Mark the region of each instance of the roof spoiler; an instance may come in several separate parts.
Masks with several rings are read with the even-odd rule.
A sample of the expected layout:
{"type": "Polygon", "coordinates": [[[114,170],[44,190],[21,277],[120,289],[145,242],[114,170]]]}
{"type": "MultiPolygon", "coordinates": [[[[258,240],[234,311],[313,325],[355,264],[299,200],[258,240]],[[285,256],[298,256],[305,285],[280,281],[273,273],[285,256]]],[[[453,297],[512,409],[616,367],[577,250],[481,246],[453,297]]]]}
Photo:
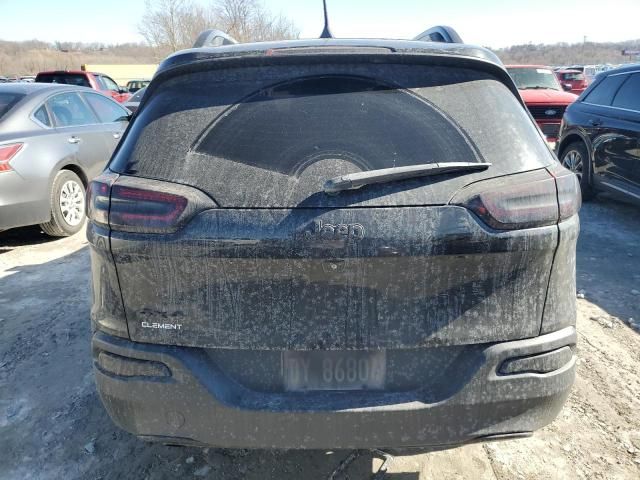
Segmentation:
{"type": "MultiPolygon", "coordinates": [[[[447,43],[464,43],[456,30],[448,26],[434,26],[416,36],[413,40],[417,41],[447,43]]],[[[239,43],[235,39],[225,32],[215,29],[211,29],[201,32],[195,42],[192,48],[215,47],[235,44],[239,43]]],[[[325,29],[320,38],[333,38],[327,33],[328,37],[324,34],[328,32],[328,24],[326,20],[326,5],[325,8],[325,29]]]]}
{"type": "Polygon", "coordinates": [[[413,40],[418,41],[448,43],[464,43],[463,41],[456,31],[456,30],[448,26],[434,26],[416,36],[413,40]]]}
{"type": "Polygon", "coordinates": [[[215,29],[212,29],[201,32],[194,44],[193,48],[213,47],[217,47],[219,46],[237,44],[238,42],[232,37],[225,32],[215,29]]]}

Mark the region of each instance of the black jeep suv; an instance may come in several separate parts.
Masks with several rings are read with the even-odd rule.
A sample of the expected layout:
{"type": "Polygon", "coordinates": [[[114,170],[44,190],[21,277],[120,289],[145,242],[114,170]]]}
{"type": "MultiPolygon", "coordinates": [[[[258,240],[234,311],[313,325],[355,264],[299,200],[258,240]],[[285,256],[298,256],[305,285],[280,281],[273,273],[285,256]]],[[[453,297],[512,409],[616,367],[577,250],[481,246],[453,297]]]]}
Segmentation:
{"type": "Polygon", "coordinates": [[[196,48],[176,53],[162,63],[107,170],[89,186],[89,235],[93,276],[93,358],[100,397],[117,425],[146,439],[175,444],[284,448],[327,448],[455,446],[466,442],[526,435],[552,421],[562,407],[575,377],[575,255],[580,199],[576,176],[558,164],[522,103],[516,87],[497,58],[487,50],[455,42],[323,39],[196,48]]]}
{"type": "Polygon", "coordinates": [[[622,195],[635,202],[640,201],[640,65],[632,65],[602,73],[567,110],[564,115],[558,145],[558,155],[564,165],[575,173],[579,178],[584,199],[590,198],[598,191],[607,191],[622,195]]]}

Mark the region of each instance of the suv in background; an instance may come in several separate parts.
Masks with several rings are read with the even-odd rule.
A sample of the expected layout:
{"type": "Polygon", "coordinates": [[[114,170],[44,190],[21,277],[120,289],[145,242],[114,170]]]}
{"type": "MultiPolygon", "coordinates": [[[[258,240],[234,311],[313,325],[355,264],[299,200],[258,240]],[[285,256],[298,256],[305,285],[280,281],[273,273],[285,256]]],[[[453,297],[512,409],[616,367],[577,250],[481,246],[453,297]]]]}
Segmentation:
{"type": "Polygon", "coordinates": [[[562,87],[567,91],[579,95],[587,88],[588,84],[584,74],[578,70],[568,69],[562,69],[554,71],[562,87]]]}
{"type": "Polygon", "coordinates": [[[38,73],[35,78],[35,82],[65,84],[88,87],[91,88],[111,97],[119,103],[125,102],[131,95],[126,89],[119,87],[117,83],[107,75],[95,72],[77,71],[48,71],[38,73]]]}
{"type": "MultiPolygon", "coordinates": [[[[93,277],[92,348],[97,387],[106,410],[119,426],[147,440],[175,444],[265,448],[453,447],[462,443],[527,435],[552,421],[563,406],[574,380],[576,335],[575,257],[580,199],[577,178],[557,162],[523,105],[515,85],[496,56],[488,50],[463,44],[451,29],[438,26],[413,41],[329,38],[201,47],[176,53],[162,62],[107,169],[89,187],[87,236],[90,244],[93,277]]],[[[226,36],[203,33],[213,44],[234,43],[226,36]]]]}
{"type": "Polygon", "coordinates": [[[577,101],[568,108],[564,116],[557,152],[561,162],[578,176],[584,198],[589,199],[597,190],[605,190],[618,193],[636,201],[640,200],[640,64],[602,72],[577,101]]]}
{"type": "Polygon", "coordinates": [[[550,67],[530,65],[509,65],[505,67],[513,79],[528,109],[549,143],[554,147],[557,140],[563,115],[567,106],[575,101],[577,95],[564,91],[550,67]]]}

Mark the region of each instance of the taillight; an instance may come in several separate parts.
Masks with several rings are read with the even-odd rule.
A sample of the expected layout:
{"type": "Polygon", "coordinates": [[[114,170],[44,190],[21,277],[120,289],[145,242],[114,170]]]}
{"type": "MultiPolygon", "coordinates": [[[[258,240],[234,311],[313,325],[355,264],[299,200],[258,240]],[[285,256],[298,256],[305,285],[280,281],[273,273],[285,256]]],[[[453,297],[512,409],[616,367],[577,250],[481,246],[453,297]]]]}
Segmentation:
{"type": "Polygon", "coordinates": [[[87,212],[87,216],[90,221],[107,227],[109,223],[109,218],[110,190],[118,175],[113,173],[106,172],[94,179],[89,185],[86,196],[87,212]]]}
{"type": "Polygon", "coordinates": [[[549,171],[544,169],[535,171],[502,177],[479,182],[463,190],[453,198],[451,203],[464,206],[474,212],[485,223],[494,229],[507,230],[530,228],[556,224],[559,220],[575,214],[579,207],[579,196],[576,204],[575,191],[571,191],[570,182],[576,180],[561,176],[557,187],[556,180],[549,171]],[[562,188],[562,205],[559,206],[559,189],[562,188]]]}
{"type": "Polygon", "coordinates": [[[186,208],[188,203],[187,198],[175,194],[116,185],[111,188],[111,204],[109,216],[110,226],[115,229],[151,232],[171,231],[177,225],[177,221],[186,208]]]}
{"type": "Polygon", "coordinates": [[[559,211],[560,221],[569,218],[578,212],[581,206],[581,193],[579,181],[576,175],[559,164],[548,169],[551,175],[553,175],[556,181],[558,196],[559,211]]]}
{"type": "Polygon", "coordinates": [[[215,202],[198,190],[182,185],[159,181],[134,177],[118,176],[114,174],[103,174],[90,183],[88,195],[88,216],[91,221],[108,226],[113,230],[144,233],[172,233],[179,229],[191,216],[204,209],[216,207],[215,202]]]}
{"type": "Polygon", "coordinates": [[[12,170],[11,166],[9,162],[23,147],[23,143],[13,143],[15,144],[0,145],[0,172],[6,172],[12,170]]]}

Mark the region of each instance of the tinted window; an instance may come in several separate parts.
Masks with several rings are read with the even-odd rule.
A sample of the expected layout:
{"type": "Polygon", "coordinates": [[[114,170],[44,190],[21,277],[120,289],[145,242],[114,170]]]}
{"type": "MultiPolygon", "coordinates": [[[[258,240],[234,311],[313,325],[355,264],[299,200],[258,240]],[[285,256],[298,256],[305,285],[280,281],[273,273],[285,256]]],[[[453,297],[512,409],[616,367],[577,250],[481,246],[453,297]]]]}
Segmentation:
{"type": "MultiPolygon", "coordinates": [[[[514,95],[499,81],[485,73],[468,69],[426,66],[357,63],[339,67],[320,64],[297,66],[271,66],[190,73],[161,82],[144,96],[145,105],[110,165],[111,170],[193,185],[209,194],[222,206],[237,208],[271,207],[284,208],[347,205],[424,205],[431,192],[429,185],[445,181],[444,177],[415,180],[398,189],[397,185],[389,184],[377,189],[365,189],[331,197],[321,193],[324,181],[342,174],[390,167],[432,163],[487,161],[492,163],[491,176],[512,173],[519,168],[538,168],[553,161],[536,128],[514,95]]],[[[453,191],[469,181],[466,176],[457,176],[448,187],[453,191]]]]}
{"type": "Polygon", "coordinates": [[[0,93],[0,119],[7,113],[10,111],[13,106],[25,96],[24,94],[14,93],[0,93]]]}
{"type": "Polygon", "coordinates": [[[87,78],[84,74],[75,74],[60,72],[62,73],[43,74],[39,74],[36,78],[36,82],[45,83],[50,83],[67,84],[72,85],[89,87],[91,86],[87,78]]]}
{"type": "Polygon", "coordinates": [[[55,96],[47,102],[48,106],[54,117],[56,126],[61,127],[85,125],[98,123],[98,120],[88,107],[84,103],[78,94],[74,93],[64,93],[55,96]]]}
{"type": "Polygon", "coordinates": [[[438,162],[455,162],[462,158],[471,161],[477,158],[469,142],[450,120],[421,100],[402,91],[357,78],[341,77],[321,77],[296,81],[259,91],[222,117],[195,147],[197,151],[212,157],[224,159],[292,176],[308,162],[339,158],[357,165],[364,170],[438,162]]]}
{"type": "Polygon", "coordinates": [[[85,94],[84,96],[90,105],[97,114],[102,123],[109,123],[127,120],[128,113],[125,109],[121,107],[115,102],[99,94],[85,94]]]}
{"type": "Polygon", "coordinates": [[[44,105],[43,105],[35,111],[34,116],[39,122],[47,126],[52,126],[51,123],[48,113],[44,105]]]}
{"type": "Polygon", "coordinates": [[[612,106],[622,108],[638,111],[640,112],[640,74],[632,74],[627,80],[619,89],[613,101],[612,106]]]}
{"type": "Polygon", "coordinates": [[[117,91],[119,90],[119,86],[110,78],[106,76],[102,76],[101,78],[107,90],[117,91]]]}
{"type": "Polygon", "coordinates": [[[610,106],[614,96],[627,76],[625,75],[615,75],[604,78],[600,83],[598,83],[585,99],[585,102],[597,105],[610,106]]]}
{"type": "Polygon", "coordinates": [[[573,72],[575,73],[566,73],[562,74],[562,76],[563,80],[568,81],[580,81],[584,80],[584,76],[582,73],[578,72],[573,72]]]}

